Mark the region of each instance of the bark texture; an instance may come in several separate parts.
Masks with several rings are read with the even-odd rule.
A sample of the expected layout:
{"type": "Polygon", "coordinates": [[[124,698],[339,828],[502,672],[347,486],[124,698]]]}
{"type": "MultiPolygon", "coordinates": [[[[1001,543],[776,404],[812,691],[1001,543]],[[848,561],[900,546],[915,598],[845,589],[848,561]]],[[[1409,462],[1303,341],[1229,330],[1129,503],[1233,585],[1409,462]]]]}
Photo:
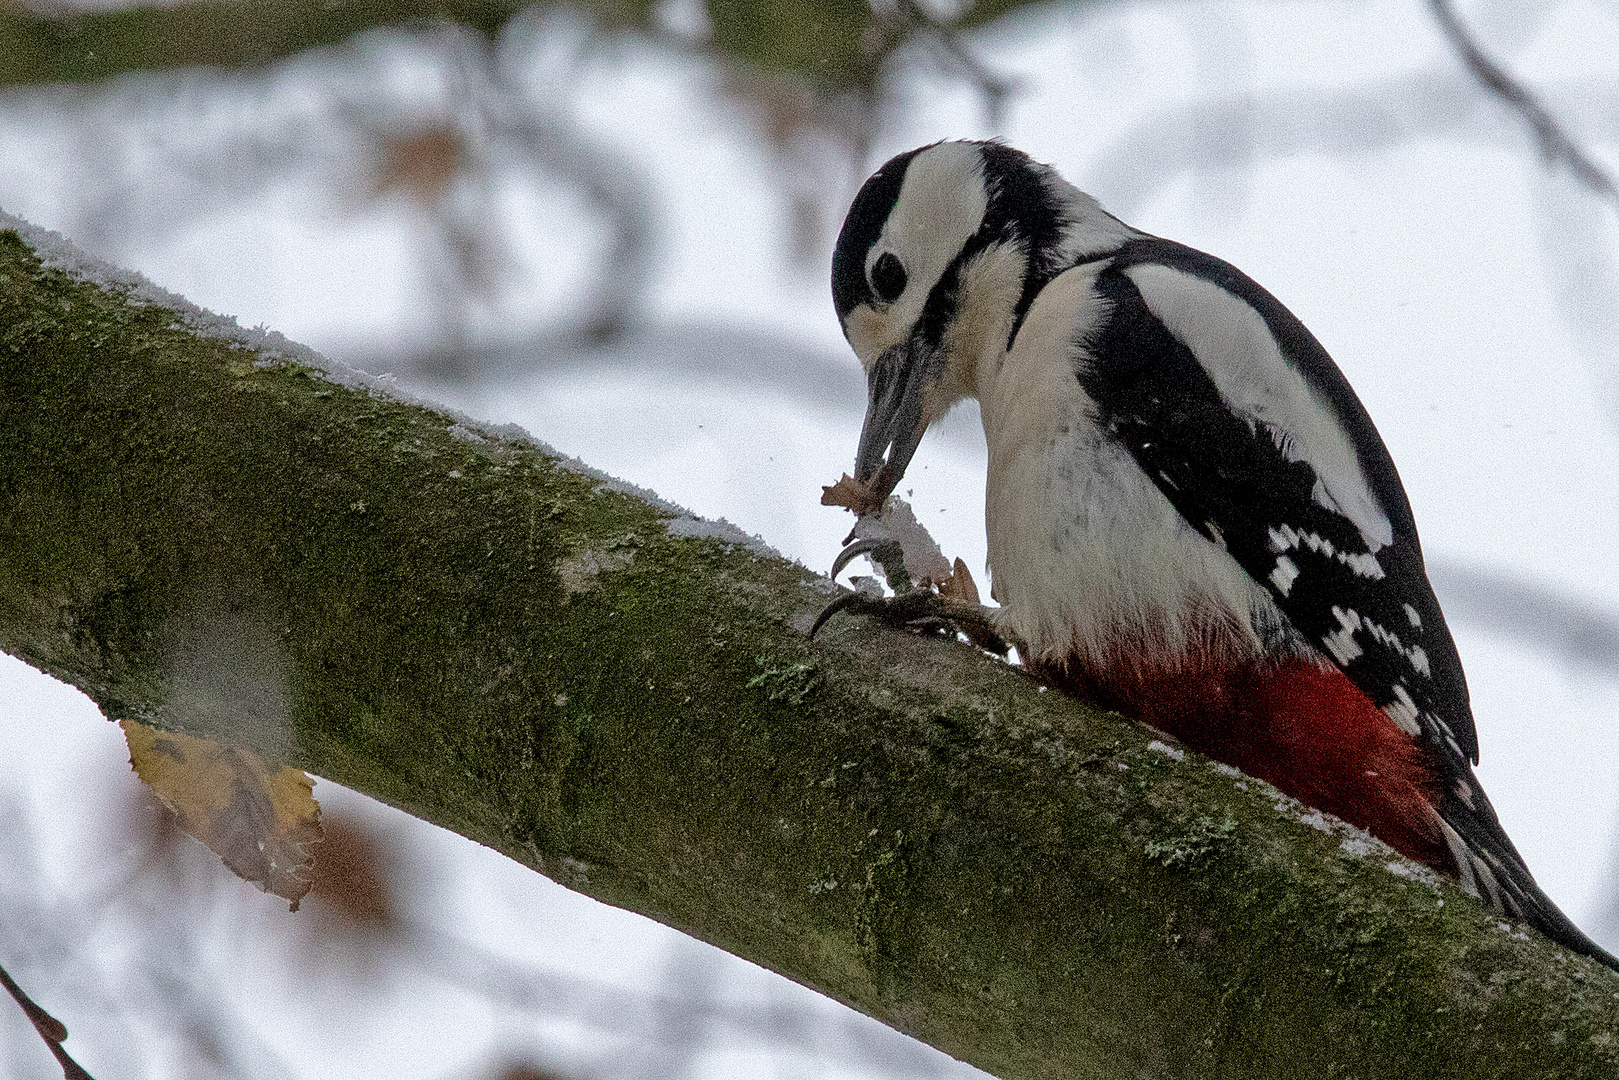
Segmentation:
{"type": "Polygon", "coordinates": [[[44,265],[17,232],[0,232],[0,648],[84,690],[107,714],[242,742],[492,846],[575,890],[647,915],[792,977],[1002,1077],[1610,1078],[1619,1074],[1619,977],[1509,923],[1372,841],[1119,719],[1049,692],[970,648],[839,619],[812,644],[802,630],[829,597],[825,579],[544,451],[328,376],[306,354],[257,352],[121,285],[96,285],[44,265]]]}

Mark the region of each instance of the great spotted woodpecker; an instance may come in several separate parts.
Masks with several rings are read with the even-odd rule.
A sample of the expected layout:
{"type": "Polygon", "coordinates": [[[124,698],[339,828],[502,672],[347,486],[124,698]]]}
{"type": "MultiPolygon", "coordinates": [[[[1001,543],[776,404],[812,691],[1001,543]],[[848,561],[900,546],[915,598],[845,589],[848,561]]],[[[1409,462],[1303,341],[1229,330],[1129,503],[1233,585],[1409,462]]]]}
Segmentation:
{"type": "Polygon", "coordinates": [[[863,185],[842,228],[832,263],[832,297],[845,334],[867,372],[869,398],[854,474],[875,506],[897,485],[928,426],[964,397],[978,399],[988,448],[986,521],[996,629],[1022,644],[1026,665],[1051,682],[1126,713],[1376,835],[1410,857],[1452,875],[1494,910],[1526,921],[1563,945],[1617,967],[1537,886],[1471,770],[1479,752],[1463,668],[1426,574],[1411,509],[1391,458],[1361,403],[1321,344],[1276,298],[1227,262],[1125,225],[1047,167],[997,142],[941,142],[894,157],[863,185]]]}

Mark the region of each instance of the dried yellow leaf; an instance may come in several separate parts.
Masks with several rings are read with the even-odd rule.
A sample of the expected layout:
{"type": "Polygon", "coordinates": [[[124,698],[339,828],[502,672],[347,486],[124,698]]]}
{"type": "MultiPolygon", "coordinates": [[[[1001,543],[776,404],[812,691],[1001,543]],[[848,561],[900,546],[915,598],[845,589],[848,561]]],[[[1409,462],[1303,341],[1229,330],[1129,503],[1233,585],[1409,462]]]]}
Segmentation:
{"type": "Polygon", "coordinates": [[[180,827],[213,850],[234,873],[263,890],[288,900],[293,911],[311,888],[315,845],[322,841],[319,806],[312,793],[313,781],[305,772],[287,766],[273,769],[252,751],[227,743],[164,731],[124,719],[123,726],[135,772],[175,815],[180,827]]]}
{"type": "Polygon", "coordinates": [[[937,588],[940,595],[949,599],[976,606],[981,603],[979,591],[964,561],[958,557],[954,560],[952,575],[937,583],[937,588]]]}

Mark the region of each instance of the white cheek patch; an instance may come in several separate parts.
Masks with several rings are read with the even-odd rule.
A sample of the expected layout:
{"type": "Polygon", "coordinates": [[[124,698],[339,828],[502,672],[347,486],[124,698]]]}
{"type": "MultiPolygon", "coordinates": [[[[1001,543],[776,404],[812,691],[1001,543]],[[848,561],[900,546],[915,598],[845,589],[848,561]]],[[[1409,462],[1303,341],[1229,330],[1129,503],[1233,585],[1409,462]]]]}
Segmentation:
{"type": "MultiPolygon", "coordinates": [[[[1289,460],[1307,462],[1317,474],[1316,502],[1350,520],[1360,532],[1370,554],[1393,542],[1392,524],[1368,485],[1356,453],[1339,428],[1333,410],[1313,392],[1300,372],[1284,358],[1265,321],[1252,306],[1215,284],[1190,274],[1159,264],[1141,264],[1124,271],[1140,291],[1149,309],[1192,354],[1206,371],[1227,403],[1236,411],[1268,429],[1289,460]]],[[[1356,570],[1368,576],[1379,576],[1369,565],[1356,570]]]]}
{"type": "Polygon", "coordinates": [[[997,368],[1011,330],[1014,309],[1023,287],[1028,262],[1021,242],[991,244],[962,265],[956,317],[947,326],[942,343],[946,366],[930,393],[923,413],[930,419],[942,415],[951,404],[965,397],[978,395],[979,367],[997,368]]]}
{"type": "Polygon", "coordinates": [[[900,297],[887,310],[895,325],[908,332],[919,316],[929,294],[982,222],[989,202],[982,174],[982,157],[976,145],[949,141],[920,152],[909,164],[896,202],[885,223],[881,235],[865,257],[867,281],[874,263],[886,252],[893,252],[906,271],[906,286],[900,297]]]}

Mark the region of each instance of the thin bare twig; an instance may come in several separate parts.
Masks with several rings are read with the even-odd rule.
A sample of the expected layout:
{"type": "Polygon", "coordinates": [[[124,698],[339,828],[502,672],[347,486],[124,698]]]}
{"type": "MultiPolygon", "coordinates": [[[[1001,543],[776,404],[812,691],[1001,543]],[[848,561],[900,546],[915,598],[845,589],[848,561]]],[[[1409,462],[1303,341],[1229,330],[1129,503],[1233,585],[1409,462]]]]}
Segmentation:
{"type": "Polygon", "coordinates": [[[1619,187],[1604,169],[1588,156],[1555,119],[1543,104],[1504,69],[1481,50],[1457,15],[1451,0],[1429,0],[1429,5],[1447,40],[1479,83],[1519,114],[1528,125],[1548,162],[1567,166],[1579,181],[1614,204],[1619,206],[1619,187]]]}
{"type": "Polygon", "coordinates": [[[66,1026],[47,1012],[29,997],[2,966],[0,966],[0,982],[17,1002],[64,1070],[64,1080],[94,1080],[91,1076],[68,1055],[62,1044],[69,1035],[66,1026]]]}
{"type": "Polygon", "coordinates": [[[915,0],[898,0],[896,7],[901,19],[912,26],[923,27],[936,36],[943,48],[965,72],[983,96],[989,127],[999,129],[1004,118],[1006,102],[1016,88],[1014,82],[993,72],[980,61],[961,39],[956,29],[940,20],[915,0]]]}

